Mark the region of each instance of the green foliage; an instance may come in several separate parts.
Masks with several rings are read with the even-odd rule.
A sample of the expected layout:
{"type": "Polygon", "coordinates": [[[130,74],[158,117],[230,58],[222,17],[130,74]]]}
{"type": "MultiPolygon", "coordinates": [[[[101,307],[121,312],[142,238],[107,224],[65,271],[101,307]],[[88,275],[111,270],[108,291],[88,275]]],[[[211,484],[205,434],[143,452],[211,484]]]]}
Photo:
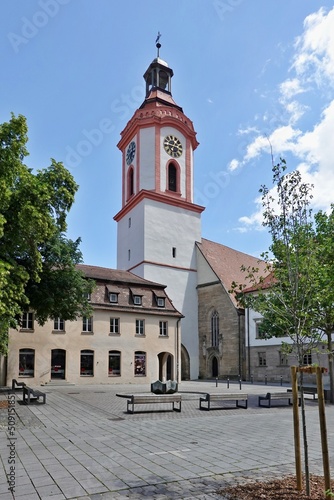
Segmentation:
{"type": "Polygon", "coordinates": [[[75,242],[65,239],[66,217],[74,201],[74,197],[78,187],[72,176],[62,164],[53,160],[48,168],[38,171],[35,175],[23,162],[28,153],[26,147],[27,139],[27,125],[24,116],[12,116],[9,122],[0,125],[0,323],[0,352],[6,352],[8,328],[16,325],[23,311],[33,308],[36,312],[36,318],[41,324],[49,317],[60,316],[64,319],[73,319],[90,309],[84,294],[92,287],[74,266],[83,260],[79,249],[80,239],[75,242]]]}
{"type": "Polygon", "coordinates": [[[318,343],[321,337],[314,320],[314,315],[316,307],[315,292],[318,288],[317,284],[318,258],[318,248],[311,210],[309,206],[312,197],[311,192],[312,186],[302,182],[301,175],[299,171],[286,174],[286,162],[282,160],[273,167],[273,178],[274,190],[262,185],[261,189],[263,210],[263,224],[270,232],[272,241],[269,251],[262,256],[267,265],[267,276],[260,276],[256,269],[245,269],[249,285],[253,287],[253,293],[244,293],[245,286],[231,285],[233,290],[242,304],[253,309],[262,314],[263,320],[259,330],[268,338],[273,337],[290,337],[299,363],[303,365],[304,355],[318,343]]]}

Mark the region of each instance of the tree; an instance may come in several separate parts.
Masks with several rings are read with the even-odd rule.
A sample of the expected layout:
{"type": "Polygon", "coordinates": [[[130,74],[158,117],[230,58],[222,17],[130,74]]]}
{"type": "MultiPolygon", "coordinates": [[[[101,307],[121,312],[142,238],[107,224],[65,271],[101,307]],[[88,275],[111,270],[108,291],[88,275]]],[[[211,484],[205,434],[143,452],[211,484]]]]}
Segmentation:
{"type": "Polygon", "coordinates": [[[48,168],[39,171],[35,174],[23,162],[28,153],[26,147],[27,139],[27,125],[24,117],[12,115],[11,120],[0,125],[0,188],[1,192],[0,205],[0,353],[6,353],[8,329],[18,325],[23,312],[32,307],[35,311],[37,320],[42,324],[49,318],[58,316],[70,320],[91,310],[86,297],[93,285],[74,266],[83,260],[79,247],[80,239],[74,242],[66,238],[66,216],[74,201],[74,197],[78,188],[72,176],[62,164],[53,160],[48,168]]]}
{"type": "Polygon", "coordinates": [[[328,214],[320,210],[315,216],[317,255],[318,266],[317,273],[318,278],[317,281],[318,288],[315,300],[315,327],[324,334],[327,340],[328,360],[330,387],[330,402],[334,405],[334,382],[333,359],[333,352],[332,335],[334,331],[334,204],[331,207],[331,213],[328,214]]]}
{"type": "MultiPolygon", "coordinates": [[[[233,283],[232,288],[243,305],[251,308],[262,314],[263,318],[260,328],[265,337],[290,337],[292,344],[288,346],[293,349],[298,361],[299,366],[303,366],[305,356],[317,346],[322,336],[318,323],[314,319],[319,306],[320,289],[319,282],[319,253],[310,204],[312,186],[302,182],[301,174],[298,170],[287,175],[285,160],[281,159],[277,165],[273,165],[273,183],[276,189],[276,194],[266,186],[261,187],[263,211],[263,225],[268,228],[272,241],[269,251],[262,256],[267,265],[268,277],[260,276],[257,269],[246,269],[249,283],[257,292],[245,295],[243,287],[233,283]]],[[[300,382],[302,397],[302,414],[306,487],[309,493],[308,451],[303,390],[303,372],[300,373],[300,382]]]]}

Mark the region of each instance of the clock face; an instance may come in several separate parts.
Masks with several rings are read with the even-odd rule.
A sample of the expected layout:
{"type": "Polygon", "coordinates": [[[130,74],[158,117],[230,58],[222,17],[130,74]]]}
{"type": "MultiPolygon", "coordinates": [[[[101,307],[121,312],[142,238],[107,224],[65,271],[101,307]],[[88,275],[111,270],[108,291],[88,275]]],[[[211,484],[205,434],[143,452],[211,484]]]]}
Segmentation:
{"type": "Polygon", "coordinates": [[[134,141],[132,141],[129,145],[126,154],[126,161],[127,165],[130,165],[135,157],[136,145],[134,141]]]}
{"type": "Polygon", "coordinates": [[[169,135],[165,137],[164,142],[164,148],[165,150],[171,157],[176,158],[180,157],[182,154],[183,149],[180,140],[176,137],[172,135],[169,135]]]}

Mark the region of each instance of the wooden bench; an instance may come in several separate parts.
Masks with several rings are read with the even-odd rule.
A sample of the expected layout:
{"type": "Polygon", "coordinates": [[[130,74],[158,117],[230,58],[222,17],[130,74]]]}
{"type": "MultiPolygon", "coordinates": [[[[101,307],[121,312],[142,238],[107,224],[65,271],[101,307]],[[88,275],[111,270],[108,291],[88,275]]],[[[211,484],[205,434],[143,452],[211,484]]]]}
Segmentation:
{"type": "MultiPolygon", "coordinates": [[[[318,395],[317,391],[317,387],[303,387],[303,392],[304,394],[308,394],[313,396],[313,400],[316,400],[316,396],[318,395]]],[[[287,389],[287,392],[292,392],[292,389],[287,389]]],[[[300,388],[299,386],[299,390],[300,392],[300,388]]]]}
{"type": "Polygon", "coordinates": [[[127,402],[127,412],[134,414],[134,406],[137,405],[150,404],[148,405],[155,404],[172,403],[172,410],[175,411],[181,412],[181,394],[171,394],[153,395],[131,395],[127,402]],[[176,403],[179,406],[175,406],[176,403]]]}
{"type": "MultiPolygon", "coordinates": [[[[199,402],[199,409],[211,410],[211,403],[214,402],[231,401],[235,401],[236,407],[241,408],[247,409],[248,405],[248,395],[243,393],[214,393],[210,393],[212,394],[207,393],[204,397],[200,397],[199,402]],[[240,400],[244,402],[243,404],[240,404],[240,400]]],[[[215,409],[221,409],[226,408],[226,406],[215,406],[215,409]]]]}
{"type": "MultiPolygon", "coordinates": [[[[259,396],[258,401],[258,406],[262,406],[271,407],[272,400],[273,401],[281,400],[284,401],[288,401],[289,406],[290,405],[294,404],[293,403],[292,401],[293,397],[292,393],[287,392],[277,393],[269,393],[269,392],[264,396],[259,396]],[[269,403],[266,405],[262,405],[263,401],[269,403]]],[[[298,392],[298,401],[299,407],[301,402],[300,395],[298,392]]]]}
{"type": "Polygon", "coordinates": [[[42,398],[42,404],[46,404],[46,394],[41,391],[37,390],[35,390],[25,385],[23,388],[23,401],[24,403],[29,405],[33,401],[38,401],[39,403],[39,398],[42,398]]]}

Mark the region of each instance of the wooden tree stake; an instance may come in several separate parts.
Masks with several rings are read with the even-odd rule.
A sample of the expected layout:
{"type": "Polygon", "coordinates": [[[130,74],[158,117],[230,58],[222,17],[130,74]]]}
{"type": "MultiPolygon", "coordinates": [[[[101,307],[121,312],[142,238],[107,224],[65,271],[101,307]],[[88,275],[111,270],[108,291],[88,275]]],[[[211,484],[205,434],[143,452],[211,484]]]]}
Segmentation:
{"type": "Polygon", "coordinates": [[[316,375],[317,379],[317,387],[318,399],[319,415],[321,438],[322,449],[323,465],[325,485],[325,491],[331,492],[330,472],[329,459],[328,447],[327,434],[325,414],[325,407],[323,385],[322,377],[322,373],[323,369],[321,367],[317,367],[316,375]]]}
{"type": "Polygon", "coordinates": [[[294,434],[295,456],[296,472],[297,490],[302,491],[302,473],[301,456],[300,441],[299,420],[298,399],[299,401],[298,394],[297,369],[294,365],[291,368],[292,388],[293,400],[293,414],[294,434]]]}

